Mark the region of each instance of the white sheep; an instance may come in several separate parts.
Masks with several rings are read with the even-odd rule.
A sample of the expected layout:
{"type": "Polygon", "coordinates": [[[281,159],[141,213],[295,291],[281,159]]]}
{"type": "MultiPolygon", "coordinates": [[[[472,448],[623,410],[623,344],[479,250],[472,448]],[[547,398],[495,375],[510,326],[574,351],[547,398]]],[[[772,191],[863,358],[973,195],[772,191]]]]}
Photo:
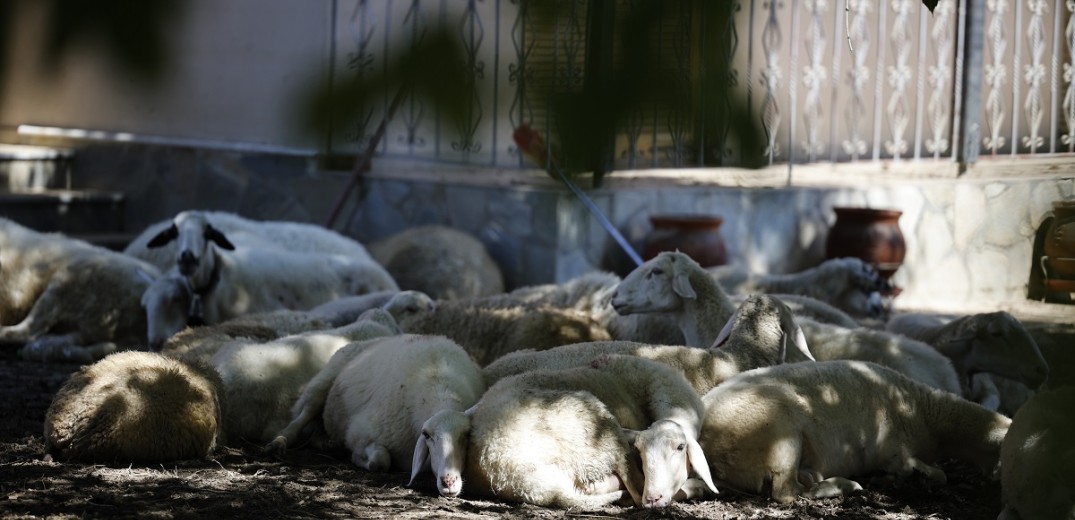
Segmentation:
{"type": "Polygon", "coordinates": [[[313,330],[327,329],[338,326],[320,319],[305,311],[278,310],[269,312],[248,314],[216,324],[194,327],[188,327],[171,336],[161,344],[159,351],[162,355],[184,360],[201,360],[207,362],[222,345],[238,339],[266,342],[290,335],[313,330]]]}
{"type": "MultiPolygon", "coordinates": [[[[622,314],[649,312],[661,312],[675,320],[690,346],[706,348],[711,346],[734,308],[729,298],[715,281],[695,262],[686,255],[676,252],[664,252],[641,265],[624,278],[612,299],[613,306],[622,314]]],[[[811,352],[816,360],[854,359],[881,363],[938,388],[960,394],[958,378],[949,360],[927,345],[909,338],[861,327],[852,329],[796,316],[811,352]]],[[[793,350],[788,352],[790,361],[806,360],[793,350]]]]}
{"type": "Polygon", "coordinates": [[[291,420],[290,409],[308,382],[324,367],[335,352],[351,342],[398,334],[400,329],[393,327],[394,321],[389,314],[381,309],[374,309],[364,314],[354,323],[333,329],[310,331],[277,339],[266,343],[238,340],[222,345],[209,361],[220,375],[223,384],[225,405],[224,426],[227,442],[234,443],[240,440],[261,444],[271,441],[291,420]]]}
{"type": "Polygon", "coordinates": [[[303,428],[321,416],[329,441],[341,443],[351,450],[353,464],[370,471],[411,470],[410,486],[426,468],[434,472],[438,492],[445,496],[457,496],[463,488],[462,471],[465,460],[470,422],[464,411],[478,401],[485,389],[479,368],[458,344],[441,336],[402,335],[347,345],[335,353],[326,365],[307,385],[292,408],[292,421],[270,442],[269,449],[278,450],[292,444],[303,428]]]}
{"type": "Polygon", "coordinates": [[[141,300],[148,324],[147,342],[154,347],[186,326],[195,317],[202,323],[213,324],[245,314],[283,309],[305,310],[341,297],[388,290],[399,290],[395,283],[380,266],[371,261],[353,259],[346,256],[243,247],[227,252],[212,250],[207,253],[211,258],[212,272],[205,285],[199,286],[186,276],[173,271],[157,279],[144,293],[141,300]]]}
{"type": "Polygon", "coordinates": [[[796,294],[810,297],[827,303],[856,317],[880,317],[885,311],[881,296],[892,291],[892,286],[870,265],[859,258],[845,257],[829,259],[814,267],[796,273],[784,274],[762,274],[752,273],[740,266],[730,265],[712,267],[708,270],[727,292],[741,294],[760,293],[777,294],[796,294]]]}
{"type": "MultiPolygon", "coordinates": [[[[970,398],[975,394],[980,394],[976,401],[995,410],[999,409],[1002,400],[995,381],[990,378],[973,378],[979,373],[992,373],[1023,384],[1032,389],[1041,386],[1048,377],[1048,366],[1036,342],[1020,321],[1006,311],[971,314],[952,319],[926,314],[904,314],[891,318],[886,325],[886,330],[918,340],[930,345],[950,359],[959,376],[964,396],[970,398]]],[[[1003,410],[1010,417],[1015,409],[1003,410]]]]}
{"type": "Polygon", "coordinates": [[[460,344],[478,364],[483,366],[509,352],[527,348],[542,349],[565,344],[610,339],[607,330],[599,325],[589,314],[577,310],[546,306],[517,305],[513,306],[482,305],[480,300],[451,300],[438,302],[434,306],[426,305],[406,306],[407,312],[393,314],[403,331],[414,334],[443,335],[460,344]]]}
{"type": "Polygon", "coordinates": [[[140,296],[160,273],[155,267],[139,260],[56,233],[39,233],[0,216],[0,342],[25,343],[20,355],[27,359],[89,363],[117,350],[144,348],[146,335],[145,317],[138,305],[140,296]]]}
{"type": "Polygon", "coordinates": [[[1075,517],[1075,445],[1071,444],[1075,436],[1075,387],[1065,386],[1038,393],[1016,412],[1000,450],[1001,465],[1000,472],[1002,499],[1005,506],[997,520],[1042,519],[1071,520],[1075,517]]]}
{"type": "Polygon", "coordinates": [[[726,381],[702,397],[707,411],[700,443],[716,479],[733,488],[756,494],[767,494],[785,504],[799,495],[814,497],[836,496],[862,488],[849,477],[880,471],[906,476],[918,471],[936,485],[946,482],[945,473],[931,464],[935,460],[952,457],[976,464],[987,475],[995,475],[1002,442],[1011,420],[953,394],[933,389],[877,364],[853,361],[820,361],[816,363],[794,363],[747,371],[726,381]]]}
{"type": "Polygon", "coordinates": [[[863,327],[850,329],[800,318],[798,322],[803,331],[812,353],[817,361],[852,360],[872,362],[883,365],[922,383],[961,396],[963,395],[958,375],[950,360],[925,343],[900,335],[863,327]]]}
{"type": "Polygon", "coordinates": [[[674,320],[683,334],[686,346],[706,348],[711,345],[736,308],[727,294],[715,280],[696,262],[687,255],[679,252],[662,252],[630,272],[617,287],[611,298],[611,306],[621,315],[644,313],[662,313],[674,320]]]}
{"type": "Polygon", "coordinates": [[[197,284],[203,283],[208,277],[210,267],[201,263],[212,243],[225,248],[230,244],[260,247],[273,247],[293,251],[344,255],[356,259],[371,259],[365,247],[355,240],[323,227],[307,223],[284,221],[262,221],[250,219],[230,212],[197,210],[179,212],[175,217],[150,225],[128,244],[123,253],[144,260],[156,266],[164,273],[177,265],[183,273],[194,278],[197,284]],[[197,275],[192,274],[199,269],[207,269],[197,275]]]}
{"type": "Polygon", "coordinates": [[[222,425],[221,380],[210,366],[186,363],[149,352],[128,351],[112,354],[75,372],[58,391],[47,411],[44,424],[44,439],[48,453],[62,460],[103,463],[146,463],[207,457],[220,442],[222,425]]]}
{"type": "Polygon", "coordinates": [[[773,296],[755,295],[744,301],[729,320],[717,341],[718,347],[710,350],[681,346],[655,345],[623,341],[581,343],[556,347],[543,351],[524,351],[507,354],[482,369],[487,384],[491,385],[504,377],[538,369],[560,369],[585,365],[604,354],[631,355],[659,362],[679,370],[700,396],[734,374],[755,368],[782,363],[789,348],[798,349],[802,357],[811,357],[801,330],[795,323],[787,306],[773,296]]]}
{"type": "Polygon", "coordinates": [[[660,508],[672,500],[700,496],[706,489],[717,492],[697,443],[702,403],[681,375],[669,366],[633,356],[605,356],[588,366],[557,370],[538,370],[504,378],[489,388],[471,412],[471,433],[465,474],[469,490],[509,500],[556,507],[597,507],[624,499],[623,487],[636,505],[660,508]],[[637,466],[630,448],[632,443],[641,454],[642,467],[637,466]],[[701,480],[688,478],[688,467],[692,468],[701,480]],[[625,431],[647,429],[639,434],[625,431]]]}
{"type": "Polygon", "coordinates": [[[601,326],[606,328],[613,339],[649,343],[682,344],[682,337],[678,327],[663,316],[641,314],[625,316],[618,314],[609,303],[612,295],[621,280],[616,274],[603,271],[592,271],[558,284],[545,284],[521,287],[508,293],[482,299],[483,305],[510,307],[519,305],[544,306],[573,309],[589,314],[601,326]]]}
{"type": "Polygon", "coordinates": [[[371,256],[382,265],[403,289],[423,291],[435,300],[451,300],[476,298],[504,292],[503,276],[499,267],[489,254],[482,242],[470,234],[450,227],[438,225],[414,227],[369,244],[368,249],[371,256]]]}

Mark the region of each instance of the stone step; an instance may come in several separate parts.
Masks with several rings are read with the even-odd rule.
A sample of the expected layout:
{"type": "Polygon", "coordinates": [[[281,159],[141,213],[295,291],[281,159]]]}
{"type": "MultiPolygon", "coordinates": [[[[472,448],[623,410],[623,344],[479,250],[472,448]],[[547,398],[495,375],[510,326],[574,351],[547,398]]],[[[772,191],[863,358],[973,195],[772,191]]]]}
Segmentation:
{"type": "Polygon", "coordinates": [[[70,174],[73,151],[66,149],[37,146],[0,144],[0,191],[17,191],[70,188],[70,174]]]}
{"type": "Polygon", "coordinates": [[[125,233],[124,196],[120,193],[85,190],[41,190],[35,191],[6,192],[0,191],[0,215],[35,230],[43,232],[61,232],[72,235],[114,235],[120,233],[125,233]]]}

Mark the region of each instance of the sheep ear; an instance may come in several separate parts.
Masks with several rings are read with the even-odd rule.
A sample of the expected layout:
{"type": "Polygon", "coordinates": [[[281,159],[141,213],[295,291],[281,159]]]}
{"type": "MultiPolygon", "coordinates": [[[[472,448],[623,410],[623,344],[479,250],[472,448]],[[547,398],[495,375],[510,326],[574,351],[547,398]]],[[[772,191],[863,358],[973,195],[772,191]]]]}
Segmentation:
{"type": "Polygon", "coordinates": [[[157,248],[165,245],[178,237],[178,228],[174,223],[169,226],[150,239],[147,244],[147,248],[157,248]]]}
{"type": "Polygon", "coordinates": [[[621,428],[629,444],[634,445],[637,440],[639,435],[639,431],[625,428],[621,428]]]}
{"type": "Polygon", "coordinates": [[[229,241],[223,233],[206,223],[203,233],[204,238],[211,241],[220,247],[227,250],[234,250],[235,246],[229,241]]]}
{"type": "Polygon", "coordinates": [[[699,443],[691,436],[687,434],[686,438],[688,462],[693,470],[713,493],[720,494],[713,481],[708,464],[703,451],[699,443]]]}
{"type": "Polygon", "coordinates": [[[796,325],[793,332],[784,334],[784,353],[785,359],[787,352],[787,343],[790,336],[792,343],[801,354],[811,361],[816,361],[810,350],[803,331],[798,325],[796,325]]]}
{"type": "Polygon", "coordinates": [[[418,475],[425,469],[430,468],[429,451],[424,435],[420,432],[414,449],[410,479],[405,487],[412,487],[418,475]]]}
{"type": "Polygon", "coordinates": [[[738,314],[738,310],[735,315],[734,315],[727,321],[710,347],[711,349],[720,347],[729,339],[731,330],[738,314]]]}
{"type": "Polygon", "coordinates": [[[696,299],[697,295],[690,282],[689,275],[686,267],[682,266],[683,262],[674,262],[672,270],[673,274],[672,281],[672,287],[674,292],[682,298],[691,299],[696,299]]]}

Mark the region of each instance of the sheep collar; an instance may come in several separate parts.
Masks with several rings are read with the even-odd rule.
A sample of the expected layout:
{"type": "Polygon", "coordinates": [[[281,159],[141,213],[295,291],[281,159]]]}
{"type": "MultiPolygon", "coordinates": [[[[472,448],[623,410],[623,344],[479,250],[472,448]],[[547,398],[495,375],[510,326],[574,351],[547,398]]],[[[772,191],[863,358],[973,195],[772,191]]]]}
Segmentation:
{"type": "Polygon", "coordinates": [[[188,313],[187,325],[191,326],[200,326],[206,324],[204,309],[203,298],[215,289],[221,279],[219,262],[215,262],[208,281],[203,287],[195,287],[191,284],[192,297],[188,313]]]}

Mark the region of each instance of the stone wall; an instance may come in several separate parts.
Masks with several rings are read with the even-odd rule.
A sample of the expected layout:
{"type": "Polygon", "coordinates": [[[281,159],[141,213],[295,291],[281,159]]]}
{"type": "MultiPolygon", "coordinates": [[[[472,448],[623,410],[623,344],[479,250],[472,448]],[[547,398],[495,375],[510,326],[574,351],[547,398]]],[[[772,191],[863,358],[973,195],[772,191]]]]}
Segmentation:
{"type": "MultiPolygon", "coordinates": [[[[1026,299],[1034,235],[1050,212],[1052,200],[1075,199],[1075,175],[1042,167],[1011,176],[967,174],[957,178],[913,178],[884,175],[839,175],[799,166],[791,186],[781,169],[754,171],[681,170],[674,172],[616,172],[599,188],[585,191],[638,250],[650,228],[648,216],[655,213],[699,213],[720,215],[729,260],[760,272],[782,273],[799,271],[823,261],[827,231],[834,221],[833,206],[862,206],[902,210],[900,222],[907,244],[907,257],[892,281],[904,289],[895,304],[909,308],[964,309],[1026,299]]],[[[508,287],[562,281],[598,268],[625,273],[633,264],[571,192],[541,172],[455,168],[434,164],[377,160],[362,182],[360,192],[349,197],[335,229],[367,243],[412,226],[439,222],[473,233],[483,241],[503,269],[508,287]]],[[[121,191],[126,195],[126,221],[131,232],[190,207],[233,211],[253,218],[324,222],[350,173],[321,170],[312,157],[258,155],[179,148],[115,145],[86,148],[75,156],[73,177],[74,187],[121,191]]]]}

